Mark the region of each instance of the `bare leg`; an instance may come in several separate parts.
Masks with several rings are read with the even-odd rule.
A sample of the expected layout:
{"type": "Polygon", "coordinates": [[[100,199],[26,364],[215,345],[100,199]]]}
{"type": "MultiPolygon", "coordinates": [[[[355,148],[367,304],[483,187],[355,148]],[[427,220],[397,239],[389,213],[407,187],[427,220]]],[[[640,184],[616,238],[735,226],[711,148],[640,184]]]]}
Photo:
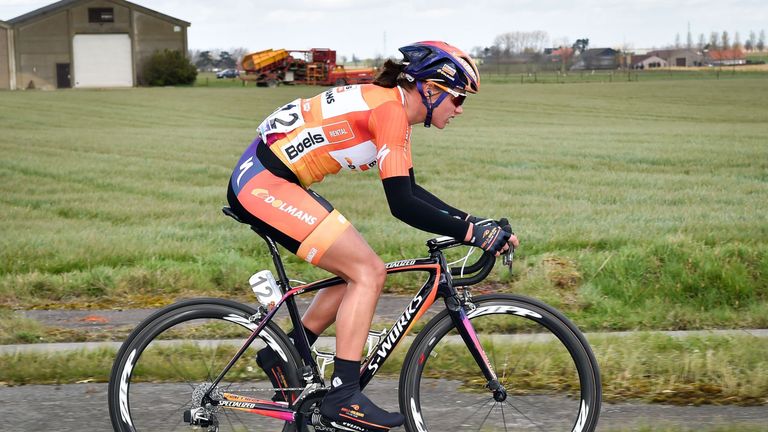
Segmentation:
{"type": "MultiPolygon", "coordinates": [[[[318,266],[343,278],[347,283],[336,316],[336,357],[348,360],[361,360],[363,351],[377,303],[385,282],[386,274],[384,264],[354,227],[350,226],[324,254],[318,266]]],[[[329,305],[331,299],[337,300],[342,288],[337,290],[328,295],[329,305]]],[[[329,307],[325,313],[329,313],[333,308],[329,307]]],[[[324,305],[317,304],[318,309],[324,305]]]]}
{"type": "Polygon", "coordinates": [[[332,324],[335,322],[338,309],[342,301],[348,285],[345,283],[321,290],[317,293],[310,305],[302,317],[302,322],[304,326],[315,334],[319,335],[332,324]]]}

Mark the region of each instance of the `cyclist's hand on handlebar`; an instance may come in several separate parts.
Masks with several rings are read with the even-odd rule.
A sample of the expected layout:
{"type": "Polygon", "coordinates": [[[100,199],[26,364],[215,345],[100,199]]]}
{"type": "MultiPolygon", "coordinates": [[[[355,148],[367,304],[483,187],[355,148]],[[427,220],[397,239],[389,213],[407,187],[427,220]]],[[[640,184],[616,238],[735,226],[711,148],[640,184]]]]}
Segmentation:
{"type": "MultiPolygon", "coordinates": [[[[519,247],[519,240],[513,231],[509,222],[506,218],[502,218],[495,222],[505,231],[511,234],[508,240],[508,244],[513,250],[519,247]]],[[[471,223],[476,225],[479,224],[483,225],[493,220],[492,219],[475,216],[467,214],[466,220],[471,223]]]]}
{"type": "Polygon", "coordinates": [[[503,229],[495,220],[485,224],[479,225],[472,224],[470,228],[471,232],[469,237],[464,243],[478,247],[487,252],[491,253],[497,256],[502,252],[506,251],[509,247],[508,241],[512,235],[511,228],[509,232],[503,229]]]}
{"type": "Polygon", "coordinates": [[[519,240],[515,234],[512,230],[511,226],[506,218],[501,218],[498,222],[499,226],[506,232],[510,233],[510,236],[508,240],[508,244],[513,248],[513,250],[519,247],[519,240]]]}

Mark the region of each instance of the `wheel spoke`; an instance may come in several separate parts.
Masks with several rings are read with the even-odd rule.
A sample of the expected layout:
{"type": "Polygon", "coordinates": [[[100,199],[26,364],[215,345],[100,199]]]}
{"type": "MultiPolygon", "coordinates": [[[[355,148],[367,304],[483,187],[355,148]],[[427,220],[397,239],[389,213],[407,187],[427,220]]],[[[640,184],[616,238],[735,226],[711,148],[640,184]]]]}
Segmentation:
{"type": "Polygon", "coordinates": [[[526,419],[531,425],[536,426],[537,429],[542,430],[543,430],[540,426],[524,413],[521,411],[515,406],[510,403],[506,402],[507,405],[511,407],[520,414],[520,416],[526,419]]]}
{"type": "MultiPolygon", "coordinates": [[[[596,367],[583,344],[574,334],[573,329],[556,314],[538,304],[512,295],[494,294],[475,300],[478,311],[472,317],[472,323],[500,382],[506,390],[505,401],[487,397],[490,391],[487,387],[479,399],[469,395],[464,391],[476,393],[484,379],[475,369],[476,363],[461,339],[456,337],[453,324],[448,315],[428,323],[406,360],[404,381],[418,384],[404,387],[405,398],[419,401],[415,412],[409,414],[417,417],[409,423],[412,429],[425,429],[432,432],[468,430],[482,432],[490,431],[507,432],[520,429],[553,432],[570,432],[579,416],[579,407],[567,402],[569,393],[582,394],[592,413],[599,413],[599,401],[589,396],[599,392],[599,383],[590,371],[596,367]],[[419,364],[420,358],[427,359],[419,364]]],[[[581,432],[594,432],[596,416],[592,415],[581,432]]]]}
{"type": "MultiPolygon", "coordinates": [[[[176,308],[155,317],[155,321],[144,325],[145,330],[136,334],[126,344],[145,347],[143,351],[137,352],[127,349],[122,350],[123,356],[132,355],[137,356],[129,363],[125,356],[117,361],[122,370],[116,369],[110,382],[110,415],[120,431],[175,431],[192,429],[183,422],[183,412],[192,408],[194,398],[199,398],[225,365],[221,360],[230,355],[228,348],[219,343],[209,344],[199,344],[193,339],[184,339],[182,343],[173,343],[168,340],[187,336],[196,337],[190,326],[202,325],[205,330],[212,329],[228,338],[241,337],[244,342],[251,333],[246,323],[252,311],[242,311],[214,303],[201,305],[200,310],[176,308]],[[126,412],[120,391],[125,392],[127,388],[129,404],[126,412]],[[238,322],[232,319],[234,315],[243,319],[238,322]],[[128,379],[128,387],[123,386],[124,379],[128,379]]],[[[287,422],[277,419],[220,407],[213,410],[220,432],[254,430],[257,424],[260,430],[280,431],[287,422]]],[[[265,333],[288,354],[288,361],[285,365],[289,387],[299,387],[298,372],[298,356],[287,338],[271,323],[265,327],[265,333]]],[[[214,389],[213,397],[217,398],[221,392],[246,387],[253,375],[246,369],[250,364],[247,355],[239,359],[228,378],[214,389]]],[[[210,337],[207,330],[203,337],[210,337]]]]}
{"type": "Polygon", "coordinates": [[[481,432],[480,431],[490,415],[496,405],[494,401],[489,410],[478,427],[477,432],[481,432]]]}

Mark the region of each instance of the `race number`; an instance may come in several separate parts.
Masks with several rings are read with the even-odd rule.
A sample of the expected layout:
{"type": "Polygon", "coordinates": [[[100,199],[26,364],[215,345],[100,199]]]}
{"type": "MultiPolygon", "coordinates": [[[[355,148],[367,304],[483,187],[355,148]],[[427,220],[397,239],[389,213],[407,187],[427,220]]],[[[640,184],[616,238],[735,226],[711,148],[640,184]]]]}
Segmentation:
{"type": "Polygon", "coordinates": [[[270,308],[282,299],[282,292],[277,284],[270,270],[263,270],[251,276],[249,280],[250,285],[259,302],[266,307],[270,308]]]}
{"type": "Polygon", "coordinates": [[[292,102],[283,106],[274,112],[261,123],[258,128],[262,140],[266,142],[269,135],[275,133],[281,133],[285,134],[303,125],[304,122],[300,107],[301,103],[301,99],[297,99],[292,102]]]}

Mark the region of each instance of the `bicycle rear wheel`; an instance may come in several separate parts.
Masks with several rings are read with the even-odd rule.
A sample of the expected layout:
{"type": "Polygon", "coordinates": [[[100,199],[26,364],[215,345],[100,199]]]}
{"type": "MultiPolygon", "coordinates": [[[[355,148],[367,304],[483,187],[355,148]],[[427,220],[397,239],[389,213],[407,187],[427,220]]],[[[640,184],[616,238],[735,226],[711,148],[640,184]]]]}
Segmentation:
{"type": "MultiPolygon", "coordinates": [[[[251,308],[235,302],[218,299],[199,299],[179,303],[162,310],[147,319],[134,330],[119,351],[111,374],[108,393],[110,415],[114,430],[128,432],[188,431],[194,429],[184,419],[184,411],[201,406],[202,396],[256,327],[248,318],[257,312],[251,308]]],[[[210,395],[219,400],[223,392],[270,401],[276,391],[256,362],[256,351],[268,344],[284,358],[288,388],[299,387],[299,355],[285,334],[274,323],[269,323],[262,332],[210,395]]],[[[194,430],[238,431],[255,430],[278,431],[294,431],[295,424],[230,408],[212,407],[210,411],[211,424],[194,430]]],[[[288,395],[288,401],[295,397],[295,392],[288,395]]]]}
{"type": "Polygon", "coordinates": [[[601,402],[601,391],[598,365],[585,339],[575,326],[556,310],[538,301],[515,295],[495,294],[475,297],[475,310],[467,310],[467,314],[492,365],[507,393],[503,401],[495,400],[469,351],[456,330],[453,321],[445,310],[431,320],[413,343],[406,357],[400,379],[400,407],[406,418],[406,431],[502,431],[529,430],[553,432],[592,432],[596,426],[601,402]]]}

